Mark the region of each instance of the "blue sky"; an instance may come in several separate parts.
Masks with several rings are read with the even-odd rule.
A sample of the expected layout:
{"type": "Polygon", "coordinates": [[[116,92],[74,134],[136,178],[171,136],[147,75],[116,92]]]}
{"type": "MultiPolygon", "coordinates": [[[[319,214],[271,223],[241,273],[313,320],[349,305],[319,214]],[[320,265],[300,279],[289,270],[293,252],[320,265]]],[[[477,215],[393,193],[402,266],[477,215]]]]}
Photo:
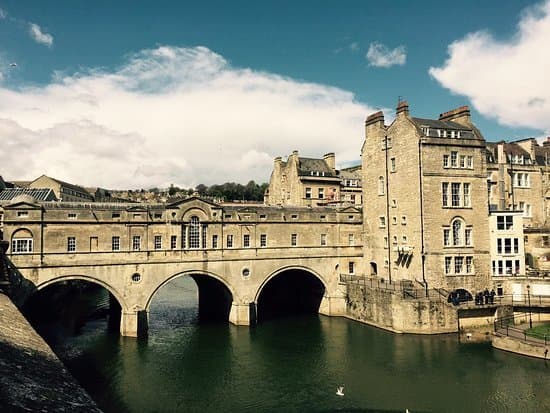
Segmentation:
{"type": "Polygon", "coordinates": [[[0,133],[10,136],[11,151],[24,146],[26,155],[34,159],[25,167],[10,164],[8,148],[0,152],[0,161],[11,168],[0,173],[11,179],[31,178],[43,172],[76,182],[112,187],[206,183],[268,179],[273,157],[299,150],[303,155],[318,156],[334,150],[341,165],[358,160],[362,139],[362,121],[372,110],[383,109],[390,115],[400,96],[409,101],[414,116],[435,118],[439,113],[464,104],[472,106],[474,120],[488,140],[542,137],[550,132],[550,93],[539,86],[544,77],[541,67],[550,72],[549,46],[543,41],[550,32],[549,3],[529,1],[395,1],[391,2],[357,1],[205,1],[201,2],[159,1],[0,1],[0,99],[0,133]],[[101,166],[96,174],[84,172],[82,166],[101,166]],[[123,150],[127,153],[114,158],[110,153],[123,150]]]}

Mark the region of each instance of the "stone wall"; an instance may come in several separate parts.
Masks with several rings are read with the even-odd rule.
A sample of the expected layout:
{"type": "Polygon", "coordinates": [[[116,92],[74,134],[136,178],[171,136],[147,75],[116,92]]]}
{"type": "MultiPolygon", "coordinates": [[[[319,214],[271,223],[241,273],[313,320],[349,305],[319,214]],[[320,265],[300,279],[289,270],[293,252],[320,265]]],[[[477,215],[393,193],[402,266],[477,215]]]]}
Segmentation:
{"type": "Polygon", "coordinates": [[[372,288],[358,284],[348,284],[347,317],[371,325],[398,333],[432,334],[456,332],[458,328],[456,309],[448,303],[431,301],[427,299],[419,299],[411,300],[402,298],[398,293],[372,288]]]}
{"type": "Polygon", "coordinates": [[[31,326],[7,296],[0,293],[0,411],[7,412],[18,411],[63,412],[101,412],[89,396],[79,385],[66,369],[50,348],[31,326]]]}
{"type": "Polygon", "coordinates": [[[546,360],[550,358],[549,352],[549,348],[542,345],[538,345],[533,343],[527,342],[509,337],[495,336],[493,338],[492,343],[493,347],[502,350],[516,353],[532,357],[541,358],[546,360]]]}

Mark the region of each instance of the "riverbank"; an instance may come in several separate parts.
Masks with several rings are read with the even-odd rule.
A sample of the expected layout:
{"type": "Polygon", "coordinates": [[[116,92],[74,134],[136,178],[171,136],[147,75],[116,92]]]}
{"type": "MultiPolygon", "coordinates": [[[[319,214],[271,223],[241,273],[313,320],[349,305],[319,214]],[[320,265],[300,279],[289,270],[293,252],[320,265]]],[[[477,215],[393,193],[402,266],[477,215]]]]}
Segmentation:
{"type": "Polygon", "coordinates": [[[90,397],[71,375],[51,349],[29,323],[7,296],[0,294],[0,369],[2,373],[0,377],[0,411],[16,412],[21,411],[63,412],[101,412],[90,397]]]}

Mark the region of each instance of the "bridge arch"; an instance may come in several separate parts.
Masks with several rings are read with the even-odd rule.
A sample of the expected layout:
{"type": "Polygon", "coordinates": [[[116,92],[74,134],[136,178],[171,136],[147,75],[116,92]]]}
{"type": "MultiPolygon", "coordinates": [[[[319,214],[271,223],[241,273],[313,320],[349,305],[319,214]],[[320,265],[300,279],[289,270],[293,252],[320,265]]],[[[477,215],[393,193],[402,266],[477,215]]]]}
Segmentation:
{"type": "Polygon", "coordinates": [[[258,288],[255,294],[254,299],[254,303],[257,304],[262,291],[264,288],[270,281],[281,273],[293,270],[303,271],[311,274],[317,278],[323,285],[326,293],[328,288],[327,283],[321,275],[317,272],[308,267],[293,265],[285,266],[280,268],[268,275],[263,281],[258,288]]]}
{"type": "Polygon", "coordinates": [[[202,277],[209,277],[216,280],[224,286],[230,294],[233,299],[235,295],[233,288],[231,286],[224,278],[213,272],[197,269],[192,270],[186,270],[172,275],[163,281],[157,286],[153,290],[149,295],[146,301],[145,308],[148,312],[152,301],[156,293],[163,287],[167,284],[175,279],[185,276],[189,276],[196,275],[202,277]]]}
{"type": "Polygon", "coordinates": [[[128,309],[127,304],[122,295],[119,291],[107,283],[103,281],[90,276],[84,275],[67,275],[52,279],[36,285],[36,292],[37,292],[49,286],[65,281],[84,281],[92,283],[99,285],[107,290],[117,301],[123,311],[128,309]]]}
{"type": "Polygon", "coordinates": [[[327,282],[316,270],[303,266],[290,265],[280,268],[270,274],[263,281],[256,292],[253,304],[255,322],[261,322],[268,319],[297,314],[312,313],[321,313],[322,302],[326,300],[329,292],[327,282]]]}

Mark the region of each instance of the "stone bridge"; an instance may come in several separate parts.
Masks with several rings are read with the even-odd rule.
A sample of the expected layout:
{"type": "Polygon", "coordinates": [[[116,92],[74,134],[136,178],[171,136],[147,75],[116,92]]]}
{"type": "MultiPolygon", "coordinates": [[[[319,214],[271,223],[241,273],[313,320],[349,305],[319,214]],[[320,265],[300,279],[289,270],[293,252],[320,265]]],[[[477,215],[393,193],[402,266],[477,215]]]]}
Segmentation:
{"type": "Polygon", "coordinates": [[[301,288],[303,298],[310,290],[321,292],[317,306],[320,313],[328,315],[345,315],[345,286],[339,283],[339,273],[358,273],[363,271],[362,223],[360,210],[353,208],[318,207],[287,208],[243,205],[222,205],[195,198],[164,205],[56,203],[38,203],[26,195],[4,207],[3,237],[8,243],[6,257],[36,291],[61,281],[83,280],[101,285],[109,291],[121,307],[121,334],[127,336],[136,336],[147,330],[148,311],[155,293],[176,277],[191,276],[197,284],[199,293],[199,313],[214,310],[224,313],[230,322],[239,325],[250,325],[262,318],[261,309],[262,294],[267,286],[278,285],[278,297],[295,294],[295,290],[301,288]],[[280,279],[287,283],[281,288],[280,279]]]}

